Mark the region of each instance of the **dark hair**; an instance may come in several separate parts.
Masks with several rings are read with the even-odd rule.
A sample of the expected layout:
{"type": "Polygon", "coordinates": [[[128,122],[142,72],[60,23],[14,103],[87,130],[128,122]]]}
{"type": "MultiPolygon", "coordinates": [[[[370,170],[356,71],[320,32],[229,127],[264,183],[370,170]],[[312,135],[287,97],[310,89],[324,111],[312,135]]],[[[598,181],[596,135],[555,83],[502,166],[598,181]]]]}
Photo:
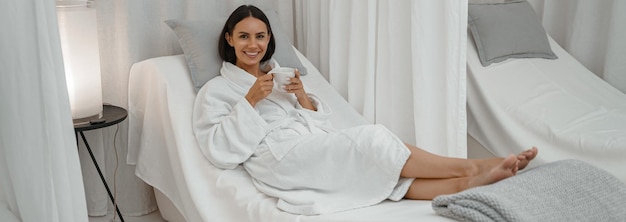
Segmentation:
{"type": "Polygon", "coordinates": [[[219,37],[218,48],[220,57],[225,61],[235,64],[237,59],[233,46],[230,46],[225,38],[225,34],[227,33],[231,36],[233,36],[233,30],[236,24],[242,20],[248,17],[253,17],[258,19],[265,23],[267,27],[270,36],[270,40],[264,56],[261,60],[261,62],[267,61],[273,56],[275,49],[275,41],[269,21],[265,14],[258,8],[252,5],[242,5],[235,9],[232,13],[227,20],[219,37]]]}

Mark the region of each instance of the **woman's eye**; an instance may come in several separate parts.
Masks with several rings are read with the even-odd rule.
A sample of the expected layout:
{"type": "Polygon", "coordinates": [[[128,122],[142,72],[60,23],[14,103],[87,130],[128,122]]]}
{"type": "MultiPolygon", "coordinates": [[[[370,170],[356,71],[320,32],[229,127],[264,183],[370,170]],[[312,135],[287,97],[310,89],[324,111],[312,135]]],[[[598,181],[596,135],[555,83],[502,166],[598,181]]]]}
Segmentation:
{"type": "Polygon", "coordinates": [[[248,37],[248,35],[241,35],[240,38],[243,39],[247,39],[248,37]]]}
{"type": "Polygon", "coordinates": [[[257,35],[257,39],[264,39],[265,37],[265,35],[257,35]]]}

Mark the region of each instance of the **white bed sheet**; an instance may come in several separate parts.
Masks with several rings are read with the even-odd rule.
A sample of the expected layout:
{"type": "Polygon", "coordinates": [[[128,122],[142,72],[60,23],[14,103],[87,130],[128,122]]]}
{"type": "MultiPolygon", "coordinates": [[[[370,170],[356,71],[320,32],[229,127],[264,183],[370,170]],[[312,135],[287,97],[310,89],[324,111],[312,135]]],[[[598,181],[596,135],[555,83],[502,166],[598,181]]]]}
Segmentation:
{"type": "Polygon", "coordinates": [[[626,95],[611,86],[593,74],[556,43],[553,39],[549,38],[552,49],[559,58],[555,60],[539,59],[513,59],[483,67],[480,63],[471,35],[468,35],[467,65],[468,75],[468,133],[487,149],[497,156],[502,156],[513,153],[517,153],[532,146],[539,147],[539,156],[531,166],[563,159],[576,159],[583,160],[606,170],[626,182],[626,95]]]}
{"type": "MultiPolygon", "coordinates": [[[[192,131],[192,111],[195,95],[183,54],[149,59],[132,65],[129,83],[129,141],[128,162],[136,165],[136,175],[163,193],[189,221],[300,221],[304,222],[327,221],[443,221],[453,221],[447,218],[436,215],[431,206],[431,201],[421,201],[405,200],[398,202],[386,201],[374,206],[321,216],[303,216],[290,214],[279,210],[275,207],[277,200],[261,193],[254,187],[248,174],[240,167],[234,170],[220,170],[211,165],[203,156],[199,149],[192,131]]],[[[308,75],[302,77],[309,91],[318,95],[332,107],[334,112],[332,119],[334,125],[338,127],[348,127],[366,123],[365,119],[358,114],[326,81],[312,64],[298,52],[299,57],[309,71],[308,75]]]]}

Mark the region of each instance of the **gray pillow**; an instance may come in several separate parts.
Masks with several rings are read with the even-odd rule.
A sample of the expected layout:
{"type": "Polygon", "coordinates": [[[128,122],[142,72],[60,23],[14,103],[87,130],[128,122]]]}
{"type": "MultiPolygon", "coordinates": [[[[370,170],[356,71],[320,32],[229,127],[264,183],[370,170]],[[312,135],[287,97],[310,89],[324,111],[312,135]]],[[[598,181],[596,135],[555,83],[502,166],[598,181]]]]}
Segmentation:
{"type": "MultiPolygon", "coordinates": [[[[190,21],[178,19],[172,19],[164,22],[175,32],[182,49],[187,63],[196,92],[208,81],[214,77],[219,75],[222,61],[218,52],[218,43],[222,29],[227,18],[219,18],[220,19],[190,21]]],[[[272,26],[274,36],[276,43],[276,48],[273,57],[281,66],[297,68],[302,75],[306,75],[307,71],[298,58],[288,38],[283,32],[277,16],[274,11],[264,11],[272,26]]]]}
{"type": "Polygon", "coordinates": [[[531,6],[527,1],[516,1],[512,2],[485,4],[469,4],[468,13],[469,27],[476,45],[481,63],[484,67],[493,63],[497,63],[512,58],[534,58],[557,59],[557,57],[551,50],[547,36],[538,17],[531,6]]]}

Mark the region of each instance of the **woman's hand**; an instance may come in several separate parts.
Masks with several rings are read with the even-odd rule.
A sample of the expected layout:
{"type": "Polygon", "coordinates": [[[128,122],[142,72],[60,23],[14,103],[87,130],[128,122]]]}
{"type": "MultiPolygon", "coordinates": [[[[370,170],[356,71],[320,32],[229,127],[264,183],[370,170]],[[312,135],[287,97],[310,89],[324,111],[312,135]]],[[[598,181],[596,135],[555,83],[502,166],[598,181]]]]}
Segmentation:
{"type": "Polygon", "coordinates": [[[286,92],[295,94],[297,98],[304,97],[306,97],[306,93],[303,86],[302,82],[300,79],[300,73],[296,68],[295,73],[295,77],[289,79],[290,83],[286,85],[283,86],[286,92]]]}
{"type": "Polygon", "coordinates": [[[249,90],[245,97],[248,102],[254,107],[256,103],[265,98],[272,92],[273,86],[273,75],[271,74],[267,74],[259,76],[255,82],[249,90]]]}
{"type": "Polygon", "coordinates": [[[300,79],[300,72],[296,68],[295,73],[295,77],[291,78],[290,79],[290,84],[285,85],[284,88],[286,92],[290,93],[294,93],[298,101],[301,105],[303,107],[307,109],[316,111],[316,107],[311,103],[304,89],[304,87],[301,80],[300,79]]]}

